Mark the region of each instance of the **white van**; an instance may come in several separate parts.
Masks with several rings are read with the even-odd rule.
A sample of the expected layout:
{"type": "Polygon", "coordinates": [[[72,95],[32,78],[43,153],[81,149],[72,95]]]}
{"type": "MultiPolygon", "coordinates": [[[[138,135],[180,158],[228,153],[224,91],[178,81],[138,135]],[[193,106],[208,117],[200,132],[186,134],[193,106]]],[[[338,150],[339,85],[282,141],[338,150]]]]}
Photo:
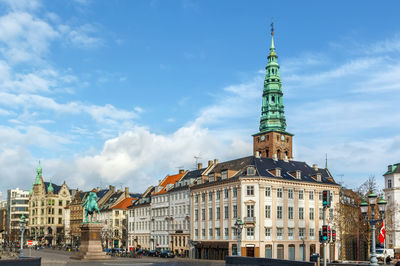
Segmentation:
{"type": "Polygon", "coordinates": [[[376,249],[377,260],[378,259],[380,261],[385,261],[388,256],[390,256],[391,259],[395,258],[394,257],[394,250],[392,249],[386,249],[378,248],[380,249],[376,249]]]}

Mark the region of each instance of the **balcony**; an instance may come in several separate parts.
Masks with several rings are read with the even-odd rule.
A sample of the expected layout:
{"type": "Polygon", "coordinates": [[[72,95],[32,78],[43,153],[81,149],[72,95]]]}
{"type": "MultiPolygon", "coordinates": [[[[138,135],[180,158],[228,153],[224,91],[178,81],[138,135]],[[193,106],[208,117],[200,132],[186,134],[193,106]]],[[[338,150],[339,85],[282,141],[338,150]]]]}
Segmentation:
{"type": "Polygon", "coordinates": [[[247,224],[255,224],[256,220],[256,218],[254,217],[244,217],[244,223],[247,224]]]}

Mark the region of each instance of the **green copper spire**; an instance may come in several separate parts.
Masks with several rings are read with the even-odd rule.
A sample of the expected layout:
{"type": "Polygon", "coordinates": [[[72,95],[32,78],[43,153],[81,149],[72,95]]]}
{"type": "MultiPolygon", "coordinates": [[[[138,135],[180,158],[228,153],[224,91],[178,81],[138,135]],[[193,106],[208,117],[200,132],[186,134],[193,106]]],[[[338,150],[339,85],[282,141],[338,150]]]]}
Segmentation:
{"type": "Polygon", "coordinates": [[[35,183],[34,182],[35,186],[37,184],[41,184],[42,169],[40,165],[40,159],[39,162],[38,166],[36,170],[37,174],[36,176],[35,183]]]}
{"type": "Polygon", "coordinates": [[[33,184],[31,188],[30,189],[29,194],[30,196],[33,192],[33,184]]]}
{"type": "Polygon", "coordinates": [[[271,44],[270,51],[268,57],[268,63],[266,67],[266,74],[264,83],[262,109],[259,132],[276,131],[285,132],[286,128],[286,121],[284,113],[282,86],[279,71],[279,65],[277,61],[277,55],[275,51],[274,39],[273,38],[274,33],[273,22],[271,25],[271,44]]]}
{"type": "Polygon", "coordinates": [[[50,180],[47,191],[48,191],[48,193],[52,192],[53,194],[54,190],[54,189],[52,185],[51,180],[50,180]]]}

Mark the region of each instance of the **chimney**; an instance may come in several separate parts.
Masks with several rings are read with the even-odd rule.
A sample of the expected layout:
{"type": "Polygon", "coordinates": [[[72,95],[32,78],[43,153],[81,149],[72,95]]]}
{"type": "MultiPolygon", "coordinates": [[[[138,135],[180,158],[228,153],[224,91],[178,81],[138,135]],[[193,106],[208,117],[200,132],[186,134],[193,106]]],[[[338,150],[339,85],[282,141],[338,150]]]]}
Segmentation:
{"type": "Polygon", "coordinates": [[[289,162],[289,160],[287,155],[286,154],[283,160],[286,162],[289,162]]]}
{"type": "Polygon", "coordinates": [[[202,169],[202,163],[198,163],[197,168],[197,169],[201,170],[199,169],[202,169]]]}
{"type": "Polygon", "coordinates": [[[211,166],[213,162],[214,161],[210,160],[208,162],[208,166],[211,166]]]}
{"type": "Polygon", "coordinates": [[[129,187],[125,187],[125,198],[129,198],[129,187]]]}
{"type": "Polygon", "coordinates": [[[112,193],[116,192],[115,191],[115,186],[111,186],[112,193]]]}
{"type": "Polygon", "coordinates": [[[258,158],[260,158],[260,152],[258,151],[255,152],[255,157],[258,158]]]}
{"type": "Polygon", "coordinates": [[[180,174],[184,173],[184,169],[179,169],[179,174],[180,174]]]}
{"type": "Polygon", "coordinates": [[[218,164],[218,159],[214,159],[214,164],[218,164]]]}
{"type": "Polygon", "coordinates": [[[313,164],[312,166],[316,172],[317,170],[318,172],[318,165],[317,164],[313,164]]]}

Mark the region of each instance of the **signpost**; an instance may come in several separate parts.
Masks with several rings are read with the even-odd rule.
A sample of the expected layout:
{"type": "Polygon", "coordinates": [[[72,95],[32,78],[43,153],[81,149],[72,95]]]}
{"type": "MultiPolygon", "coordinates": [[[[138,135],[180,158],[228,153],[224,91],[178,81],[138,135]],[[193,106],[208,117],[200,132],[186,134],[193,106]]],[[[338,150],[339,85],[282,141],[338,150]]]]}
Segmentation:
{"type": "Polygon", "coordinates": [[[28,239],[27,244],[29,247],[33,246],[33,240],[29,240],[28,239]]]}

